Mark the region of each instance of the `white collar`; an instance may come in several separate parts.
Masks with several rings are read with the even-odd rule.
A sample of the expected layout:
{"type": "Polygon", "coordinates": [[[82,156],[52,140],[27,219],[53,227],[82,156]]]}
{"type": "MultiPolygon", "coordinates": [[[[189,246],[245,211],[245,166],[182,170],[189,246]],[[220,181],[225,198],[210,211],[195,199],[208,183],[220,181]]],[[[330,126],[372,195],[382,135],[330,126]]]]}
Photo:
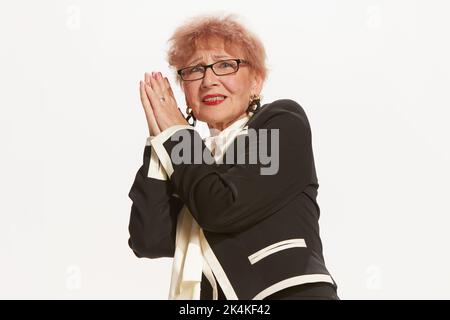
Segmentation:
{"type": "Polygon", "coordinates": [[[218,131],[220,130],[214,128],[210,128],[210,137],[216,137],[221,136],[221,137],[229,135],[230,132],[241,129],[244,125],[251,117],[252,116],[247,115],[242,118],[235,121],[227,127],[221,131],[218,131]]]}

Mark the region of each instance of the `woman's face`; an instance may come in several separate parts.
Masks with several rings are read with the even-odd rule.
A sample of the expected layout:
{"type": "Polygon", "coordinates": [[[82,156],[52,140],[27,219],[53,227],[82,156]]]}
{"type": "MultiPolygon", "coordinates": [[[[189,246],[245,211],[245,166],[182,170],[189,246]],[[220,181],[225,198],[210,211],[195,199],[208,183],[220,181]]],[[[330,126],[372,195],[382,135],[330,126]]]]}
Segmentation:
{"type": "MultiPolygon", "coordinates": [[[[262,81],[253,75],[249,66],[245,64],[241,64],[237,73],[220,76],[215,75],[211,68],[207,68],[204,79],[192,81],[182,81],[183,89],[188,107],[192,108],[194,116],[201,121],[207,122],[209,127],[217,129],[221,131],[231,124],[232,122],[245,116],[251,94],[259,94],[261,90],[262,81]],[[218,95],[226,96],[223,101],[217,104],[208,103],[204,98],[208,95],[218,95]]],[[[231,50],[225,50],[223,41],[217,40],[215,41],[209,41],[207,48],[198,48],[191,58],[187,61],[185,66],[193,66],[199,64],[208,65],[221,60],[243,58],[240,54],[240,50],[236,49],[232,50],[238,56],[231,54],[231,50]]]]}

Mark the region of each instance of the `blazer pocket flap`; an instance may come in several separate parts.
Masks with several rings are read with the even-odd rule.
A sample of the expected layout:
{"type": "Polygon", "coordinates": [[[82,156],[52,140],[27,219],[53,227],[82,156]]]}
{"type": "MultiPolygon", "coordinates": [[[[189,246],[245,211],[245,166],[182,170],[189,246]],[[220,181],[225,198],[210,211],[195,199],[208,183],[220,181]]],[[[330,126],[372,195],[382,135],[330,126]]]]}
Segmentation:
{"type": "Polygon", "coordinates": [[[260,250],[249,256],[248,257],[249,260],[251,264],[253,264],[270,255],[277,252],[291,248],[298,247],[302,247],[306,248],[307,247],[304,239],[302,238],[296,238],[298,239],[293,239],[285,240],[275,243],[264,248],[260,250]]]}

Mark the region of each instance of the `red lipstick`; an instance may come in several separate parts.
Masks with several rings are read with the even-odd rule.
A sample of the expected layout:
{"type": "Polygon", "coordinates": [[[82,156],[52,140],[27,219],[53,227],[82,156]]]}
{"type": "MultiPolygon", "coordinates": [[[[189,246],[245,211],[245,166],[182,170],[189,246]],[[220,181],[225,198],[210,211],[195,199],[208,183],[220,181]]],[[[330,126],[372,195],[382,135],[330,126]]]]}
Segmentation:
{"type": "Polygon", "coordinates": [[[207,95],[202,98],[202,102],[207,105],[217,105],[225,101],[226,97],[226,96],[219,94],[211,94],[207,95]]]}

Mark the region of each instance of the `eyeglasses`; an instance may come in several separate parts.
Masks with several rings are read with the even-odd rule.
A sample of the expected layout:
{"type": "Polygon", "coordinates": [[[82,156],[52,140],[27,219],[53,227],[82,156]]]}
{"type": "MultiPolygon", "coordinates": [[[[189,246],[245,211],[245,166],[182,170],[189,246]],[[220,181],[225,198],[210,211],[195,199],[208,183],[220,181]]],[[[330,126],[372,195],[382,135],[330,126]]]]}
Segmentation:
{"type": "Polygon", "coordinates": [[[215,75],[220,76],[236,73],[239,69],[240,64],[248,64],[248,62],[242,59],[229,59],[225,60],[222,60],[209,65],[199,65],[183,68],[177,71],[183,81],[193,81],[203,79],[205,75],[207,68],[211,68],[215,75]]]}

